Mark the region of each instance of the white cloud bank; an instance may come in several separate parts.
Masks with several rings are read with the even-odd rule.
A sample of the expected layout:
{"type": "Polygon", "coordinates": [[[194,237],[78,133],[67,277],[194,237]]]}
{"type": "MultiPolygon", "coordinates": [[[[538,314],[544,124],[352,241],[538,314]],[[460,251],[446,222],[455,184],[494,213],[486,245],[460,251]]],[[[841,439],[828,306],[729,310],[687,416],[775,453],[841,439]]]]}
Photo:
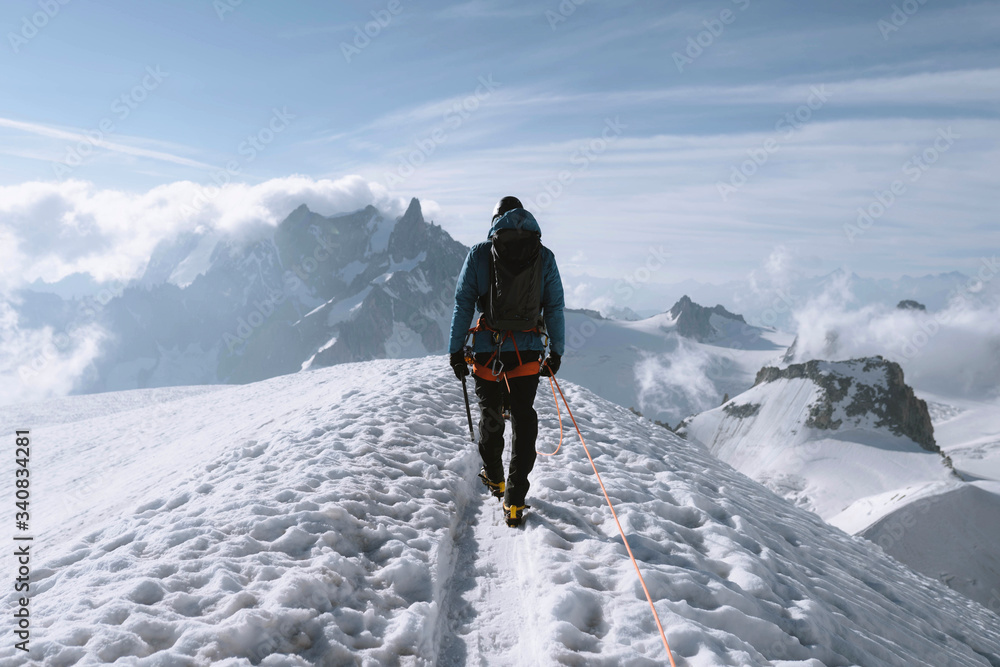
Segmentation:
{"type": "Polygon", "coordinates": [[[879,355],[900,363],[906,375],[907,383],[919,389],[945,395],[984,399],[1000,394],[1000,275],[982,271],[984,278],[974,277],[952,294],[947,307],[936,311],[905,310],[878,304],[852,309],[848,306],[853,299],[845,279],[834,283],[829,289],[793,314],[797,325],[796,362],[817,359],[837,360],[879,355]]]}
{"type": "Polygon", "coordinates": [[[102,345],[108,338],[107,333],[94,323],[77,326],[65,332],[57,332],[51,326],[35,329],[20,328],[17,311],[8,303],[0,302],[0,381],[0,405],[18,402],[29,402],[69,394],[94,359],[100,354],[102,345]]]}
{"type": "Polygon", "coordinates": [[[668,354],[643,353],[633,369],[637,388],[637,395],[641,411],[654,414],[681,401],[692,415],[719,405],[719,392],[712,378],[718,371],[718,359],[705,350],[678,336],[676,340],[677,348],[668,354]]]}
{"type": "Polygon", "coordinates": [[[0,291],[4,292],[40,278],[51,283],[75,272],[89,273],[99,281],[128,280],[141,272],[158,242],[186,231],[209,229],[236,235],[261,226],[275,226],[303,202],[313,210],[326,215],[354,210],[372,204],[391,215],[399,215],[407,202],[391,195],[381,186],[354,175],[334,180],[289,176],[254,185],[231,183],[218,188],[187,181],[175,182],[137,193],[97,188],[91,183],[75,180],[60,182],[31,182],[0,188],[0,291]]]}

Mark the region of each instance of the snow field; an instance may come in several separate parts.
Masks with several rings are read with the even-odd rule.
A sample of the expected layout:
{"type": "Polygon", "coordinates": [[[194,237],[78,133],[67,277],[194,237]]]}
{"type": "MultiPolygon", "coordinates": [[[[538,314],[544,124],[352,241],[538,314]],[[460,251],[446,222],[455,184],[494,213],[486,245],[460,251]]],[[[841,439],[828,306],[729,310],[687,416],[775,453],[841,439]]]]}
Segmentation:
{"type": "Polygon", "coordinates": [[[938,579],[1000,615],[1000,532],[997,528],[997,518],[1000,514],[1000,482],[974,482],[932,486],[922,493],[918,492],[904,507],[874,522],[860,534],[880,546],[889,554],[916,569],[938,579]]]}
{"type": "MultiPolygon", "coordinates": [[[[525,527],[515,530],[503,526],[499,505],[477,481],[478,453],[469,441],[460,389],[443,357],[338,366],[143,406],[61,425],[41,407],[19,411],[36,440],[32,474],[50,476],[39,502],[102,465],[87,442],[101,432],[103,451],[138,451],[102,479],[112,491],[83,493],[72,508],[38,526],[39,568],[35,570],[32,659],[36,664],[237,665],[661,665],[667,661],[651,613],[589,464],[569,428],[560,454],[536,462],[525,527]]],[[[848,537],[713,458],[707,451],[578,387],[562,383],[643,572],[679,665],[1000,665],[996,617],[940,584],[905,569],[865,541],[848,537]]],[[[544,384],[537,399],[545,452],[554,449],[555,411],[544,384]]],[[[24,664],[23,657],[8,646],[0,648],[0,665],[24,664]]]]}

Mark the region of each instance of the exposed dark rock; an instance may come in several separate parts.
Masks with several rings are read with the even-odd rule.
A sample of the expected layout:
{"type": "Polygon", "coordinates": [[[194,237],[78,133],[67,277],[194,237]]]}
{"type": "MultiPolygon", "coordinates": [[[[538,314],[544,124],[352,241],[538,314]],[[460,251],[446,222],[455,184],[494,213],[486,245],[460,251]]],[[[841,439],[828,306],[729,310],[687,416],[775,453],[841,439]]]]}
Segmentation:
{"type": "Polygon", "coordinates": [[[909,310],[913,310],[926,311],[926,306],[914,300],[906,299],[900,301],[897,305],[897,309],[909,310]]]}
{"type": "Polygon", "coordinates": [[[934,439],[933,428],[926,402],[916,397],[911,387],[905,384],[902,368],[896,363],[877,356],[840,362],[831,362],[814,360],[800,364],[792,364],[785,368],[765,367],[758,372],[754,386],[782,379],[810,379],[822,389],[822,395],[811,407],[805,425],[813,428],[835,430],[843,425],[845,419],[873,415],[876,419],[875,427],[884,428],[897,435],[908,437],[926,450],[941,453],[934,439]],[[855,374],[882,370],[884,381],[868,384],[857,381],[855,374]]]}
{"type": "Polygon", "coordinates": [[[746,324],[745,320],[742,315],[733,314],[720,305],[717,305],[713,308],[707,308],[693,302],[688,296],[684,295],[669,311],[670,315],[676,319],[676,328],[679,335],[697,340],[701,342],[708,340],[716,333],[710,322],[710,318],[713,314],[746,324]]]}
{"type": "Polygon", "coordinates": [[[758,403],[737,404],[731,403],[723,407],[724,412],[733,417],[742,419],[751,417],[757,415],[762,405],[758,403]]]}
{"type": "MultiPolygon", "coordinates": [[[[674,433],[674,429],[667,422],[663,422],[659,420],[653,420],[653,423],[674,433]]],[[[643,419],[643,415],[640,411],[633,407],[629,407],[628,410],[637,416],[643,419]]]]}

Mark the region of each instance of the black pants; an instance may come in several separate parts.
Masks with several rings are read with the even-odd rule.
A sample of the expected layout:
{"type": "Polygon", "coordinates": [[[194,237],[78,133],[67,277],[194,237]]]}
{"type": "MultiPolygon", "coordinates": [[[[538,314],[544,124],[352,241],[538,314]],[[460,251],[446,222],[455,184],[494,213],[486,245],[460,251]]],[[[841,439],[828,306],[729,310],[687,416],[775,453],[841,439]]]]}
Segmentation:
{"type": "MultiPolygon", "coordinates": [[[[475,378],[475,390],[481,410],[479,448],[487,476],[492,480],[503,480],[504,420],[502,416],[502,410],[505,403],[509,406],[512,429],[512,453],[504,500],[507,505],[523,505],[529,488],[528,476],[532,469],[536,458],[535,446],[538,428],[537,414],[533,406],[539,380],[538,375],[530,375],[506,380],[492,381],[475,378]]],[[[501,359],[512,370],[517,364],[516,355],[504,352],[501,359]]],[[[521,354],[522,361],[536,361],[540,353],[526,351],[521,354]]],[[[477,360],[481,363],[487,360],[477,355],[477,360]]]]}

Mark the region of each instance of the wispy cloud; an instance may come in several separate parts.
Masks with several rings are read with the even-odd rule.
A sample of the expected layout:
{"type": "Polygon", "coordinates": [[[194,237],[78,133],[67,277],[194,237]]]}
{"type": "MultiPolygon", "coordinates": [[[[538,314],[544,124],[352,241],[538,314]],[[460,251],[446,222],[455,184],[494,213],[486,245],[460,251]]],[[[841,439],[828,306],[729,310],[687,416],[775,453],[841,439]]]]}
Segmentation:
{"type": "Polygon", "coordinates": [[[534,6],[527,6],[515,7],[505,2],[498,0],[469,0],[467,1],[452,5],[436,13],[435,17],[439,19],[476,19],[499,18],[522,18],[539,16],[544,10],[534,6]]]}
{"type": "Polygon", "coordinates": [[[4,118],[0,118],[0,126],[25,133],[76,143],[81,142],[99,147],[109,151],[135,157],[140,157],[208,170],[215,166],[169,153],[132,146],[99,138],[88,137],[85,133],[77,131],[70,131],[37,123],[27,122],[4,118]]]}
{"type": "Polygon", "coordinates": [[[347,33],[351,31],[356,27],[360,25],[359,23],[342,22],[339,23],[303,26],[292,29],[284,30],[278,33],[278,38],[288,39],[292,39],[317,35],[323,35],[347,33]]]}
{"type": "MultiPolygon", "coordinates": [[[[475,113],[477,118],[488,117],[493,127],[500,131],[521,119],[554,114],[569,117],[619,112],[635,116],[656,111],[662,115],[666,104],[669,113],[706,106],[735,109],[748,106],[801,105],[820,87],[833,101],[830,108],[843,115],[847,107],[864,107],[867,115],[896,116],[898,107],[920,104],[952,111],[955,104],[981,104],[993,107],[1000,96],[1000,68],[992,68],[807,82],[775,82],[747,85],[680,86],[592,92],[554,92],[542,85],[517,87],[501,85],[475,113]]],[[[471,80],[469,92],[394,110],[355,128],[317,139],[323,142],[333,142],[369,134],[380,134],[379,145],[392,146],[387,137],[421,132],[421,128],[442,123],[448,113],[472,94],[478,82],[471,80]]],[[[549,135],[556,140],[562,139],[557,135],[549,135]]]]}

